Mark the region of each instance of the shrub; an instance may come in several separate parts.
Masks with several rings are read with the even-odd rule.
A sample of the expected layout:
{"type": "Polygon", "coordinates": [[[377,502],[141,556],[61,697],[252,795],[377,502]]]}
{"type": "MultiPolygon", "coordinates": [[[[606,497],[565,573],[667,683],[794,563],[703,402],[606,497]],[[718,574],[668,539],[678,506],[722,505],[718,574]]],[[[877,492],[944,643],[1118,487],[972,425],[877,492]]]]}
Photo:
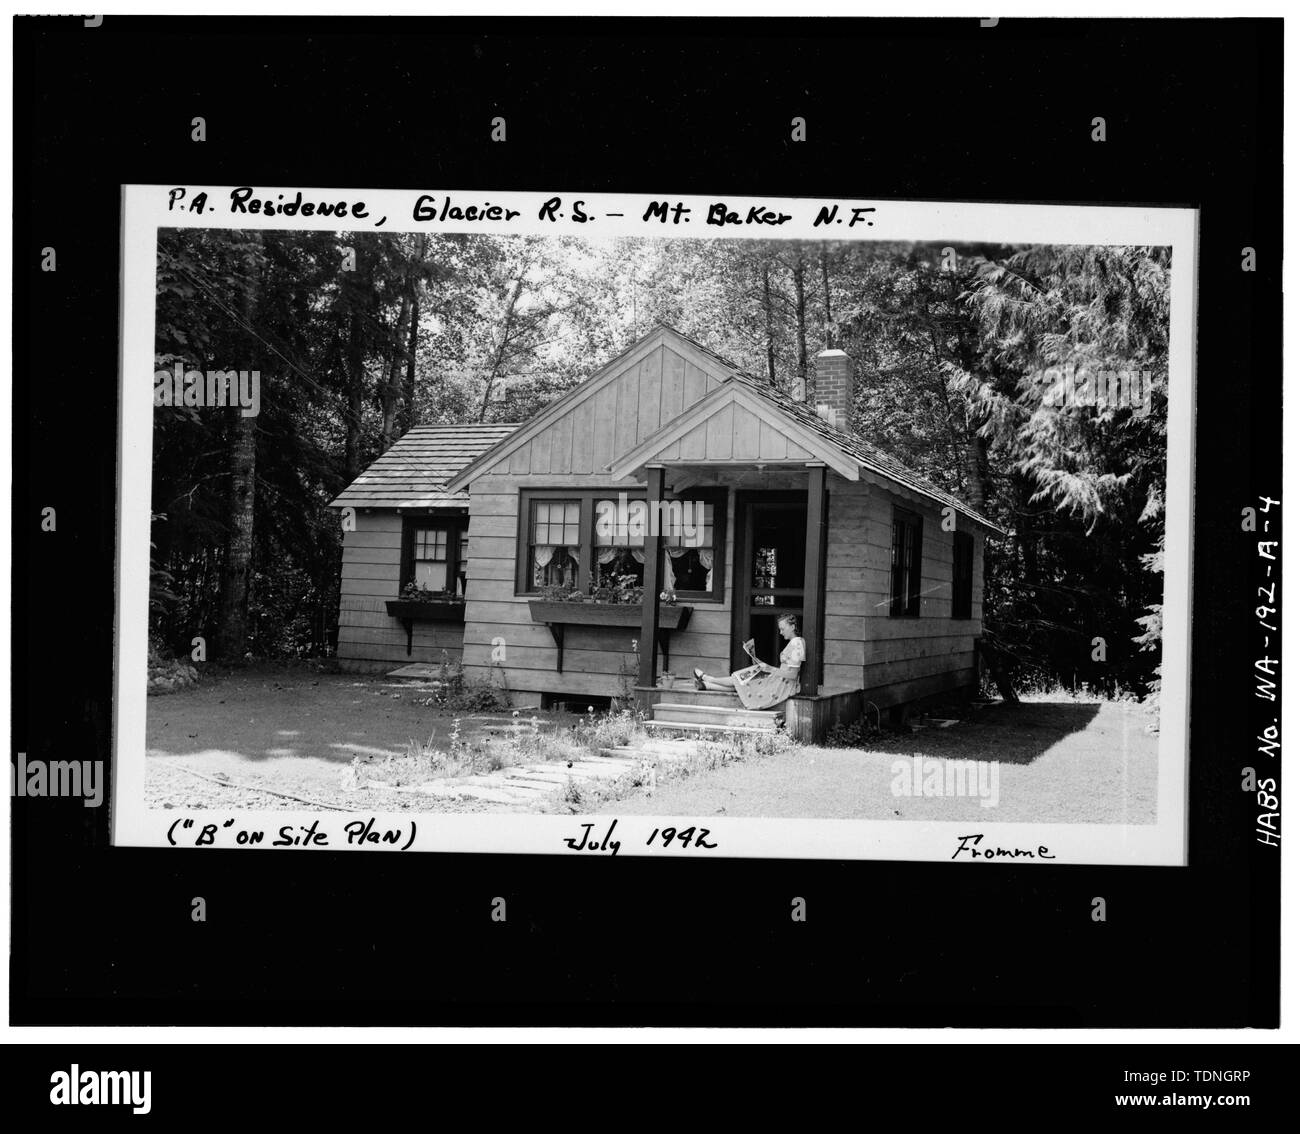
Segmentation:
{"type": "Polygon", "coordinates": [[[578,745],[597,754],[602,749],[628,746],[645,736],[641,715],[627,708],[598,715],[590,711],[585,719],[572,729],[574,740],[578,745]]]}
{"type": "Polygon", "coordinates": [[[868,722],[867,718],[863,717],[855,721],[837,723],[827,733],[823,742],[824,746],[836,748],[865,748],[881,737],[881,728],[868,722]]]}
{"type": "Polygon", "coordinates": [[[438,687],[428,702],[441,709],[460,712],[500,712],[509,707],[504,690],[489,680],[465,676],[461,663],[451,662],[445,652],[439,670],[438,687]]]}
{"type": "Polygon", "coordinates": [[[463,679],[455,698],[455,702],[451,707],[461,710],[481,712],[499,712],[508,708],[508,703],[502,691],[490,682],[484,679],[469,678],[463,679]]]}
{"type": "Polygon", "coordinates": [[[563,795],[563,802],[574,810],[583,810],[587,808],[586,796],[581,786],[570,777],[567,781],[563,795]]]}
{"type": "Polygon", "coordinates": [[[543,731],[538,717],[532,716],[529,729],[520,729],[509,742],[509,763],[552,762],[571,759],[577,754],[568,739],[559,735],[554,731],[543,731]]]}
{"type": "Polygon", "coordinates": [[[147,670],[147,694],[152,695],[171,693],[191,686],[199,680],[198,669],[187,660],[168,656],[166,650],[152,637],[149,643],[147,670]]]}

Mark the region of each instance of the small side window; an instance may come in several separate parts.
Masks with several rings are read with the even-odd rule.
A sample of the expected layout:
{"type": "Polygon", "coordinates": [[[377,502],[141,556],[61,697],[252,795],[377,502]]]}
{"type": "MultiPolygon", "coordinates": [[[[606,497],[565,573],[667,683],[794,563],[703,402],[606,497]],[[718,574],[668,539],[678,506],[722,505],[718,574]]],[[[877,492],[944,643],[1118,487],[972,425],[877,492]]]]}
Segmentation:
{"type": "Polygon", "coordinates": [[[972,610],[974,547],[974,538],[970,533],[955,532],[953,543],[953,601],[952,618],[957,619],[970,619],[972,610]]]}
{"type": "Polygon", "coordinates": [[[916,617],[920,615],[921,588],[921,518],[917,514],[896,507],[893,519],[891,549],[891,591],[890,616],[916,617]]]}

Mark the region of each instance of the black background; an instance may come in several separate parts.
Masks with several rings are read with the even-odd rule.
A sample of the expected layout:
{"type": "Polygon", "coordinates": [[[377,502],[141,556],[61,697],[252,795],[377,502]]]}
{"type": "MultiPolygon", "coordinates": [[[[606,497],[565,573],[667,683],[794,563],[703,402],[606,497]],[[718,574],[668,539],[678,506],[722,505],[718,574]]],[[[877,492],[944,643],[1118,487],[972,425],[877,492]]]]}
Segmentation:
{"type": "Polygon", "coordinates": [[[86,29],[79,18],[18,18],[15,24],[14,676],[12,749],[34,759],[110,759],[121,184],[135,183],[605,192],[1173,204],[1200,207],[1192,708],[1190,868],[1129,868],[318,853],[191,853],[109,847],[107,813],[70,800],[14,799],[12,1014],[14,1024],[690,1024],[1272,1026],[1277,1022],[1279,854],[1254,842],[1255,798],[1238,790],[1265,704],[1254,697],[1256,538],[1240,532],[1240,510],[1261,494],[1281,497],[1281,21],[1013,20],[982,30],[976,20],[404,20],[124,18],[86,29]],[[506,116],[509,142],[490,143],[490,119],[506,116]],[[807,898],[808,923],[790,922],[792,896],[807,898]],[[808,119],[808,142],[790,142],[792,116],[808,119]],[[57,507],[57,533],[38,531],[44,506],[57,507]],[[488,919],[495,895],[508,899],[508,923],[488,919]],[[1244,245],[1258,249],[1258,272],[1240,271],[1244,245]],[[57,247],[57,273],[39,271],[45,245],[57,247]],[[208,922],[190,921],[193,896],[207,899],[208,922]],[[1092,117],[1106,117],[1107,142],[1090,141],[1092,117]],[[207,142],[190,141],[192,117],[207,119],[207,142]],[[1092,897],[1107,898],[1108,921],[1091,921],[1092,897]]]}

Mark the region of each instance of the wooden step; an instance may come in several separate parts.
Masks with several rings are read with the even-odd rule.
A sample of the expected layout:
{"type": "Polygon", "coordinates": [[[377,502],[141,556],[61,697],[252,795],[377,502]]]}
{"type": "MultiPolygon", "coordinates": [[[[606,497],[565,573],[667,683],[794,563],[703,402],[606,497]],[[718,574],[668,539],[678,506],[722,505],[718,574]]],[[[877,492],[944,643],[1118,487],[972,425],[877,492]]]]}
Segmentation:
{"type": "Polygon", "coordinates": [[[701,733],[721,737],[731,734],[740,735],[772,735],[777,731],[775,726],[762,727],[750,725],[725,725],[671,721],[649,720],[643,722],[647,730],[653,734],[676,733],[690,735],[701,733]]]}
{"type": "Polygon", "coordinates": [[[642,761],[652,758],[664,765],[679,764],[688,761],[700,751],[702,747],[712,747],[680,742],[656,744],[652,741],[638,748],[627,747],[601,750],[601,757],[609,760],[618,759],[642,761]]]}
{"type": "Polygon", "coordinates": [[[726,725],[745,725],[757,727],[775,727],[780,716],[774,712],[704,705],[661,702],[653,706],[653,719],[658,721],[726,725]]]}
{"type": "Polygon", "coordinates": [[[664,697],[659,703],[706,705],[739,709],[743,707],[739,699],[734,693],[722,691],[702,690],[677,686],[669,690],[658,690],[664,697]]]}

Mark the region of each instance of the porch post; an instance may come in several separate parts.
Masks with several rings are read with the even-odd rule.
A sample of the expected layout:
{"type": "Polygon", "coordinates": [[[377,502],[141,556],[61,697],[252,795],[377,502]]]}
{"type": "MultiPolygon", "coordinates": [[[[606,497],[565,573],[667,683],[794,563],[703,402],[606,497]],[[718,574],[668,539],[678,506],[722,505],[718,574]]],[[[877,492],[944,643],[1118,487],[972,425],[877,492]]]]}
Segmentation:
{"type": "Polygon", "coordinates": [[[639,684],[648,687],[656,685],[657,626],[660,606],[660,559],[662,547],[662,538],[660,530],[660,503],[663,499],[665,469],[660,465],[651,465],[646,468],[647,483],[646,492],[649,526],[644,545],[643,597],[641,634],[638,643],[640,659],[639,684]]]}
{"type": "Polygon", "coordinates": [[[825,602],[825,564],[823,551],[826,521],[826,465],[811,463],[808,467],[806,552],[804,579],[804,617],[801,632],[805,640],[806,656],[801,672],[801,695],[816,696],[818,689],[818,680],[823,654],[822,625],[825,602]]]}

